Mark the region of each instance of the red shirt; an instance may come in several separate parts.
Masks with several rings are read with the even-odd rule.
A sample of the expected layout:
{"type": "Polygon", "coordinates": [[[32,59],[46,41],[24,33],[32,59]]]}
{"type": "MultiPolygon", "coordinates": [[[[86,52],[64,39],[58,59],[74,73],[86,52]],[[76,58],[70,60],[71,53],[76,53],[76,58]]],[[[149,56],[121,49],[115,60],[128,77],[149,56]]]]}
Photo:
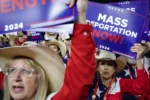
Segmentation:
{"type": "Polygon", "coordinates": [[[26,43],[27,37],[26,39],[25,37],[23,42],[19,41],[19,39],[16,39],[15,42],[17,45],[22,45],[25,41],[26,43]]]}
{"type": "Polygon", "coordinates": [[[149,80],[149,84],[147,85],[145,85],[145,89],[147,89],[147,93],[145,93],[145,94],[140,96],[138,99],[139,100],[150,100],[150,78],[149,80]]]}
{"type": "Polygon", "coordinates": [[[91,25],[75,24],[74,29],[74,31],[72,39],[71,49],[72,49],[70,58],[67,64],[65,75],[64,83],[63,86],[60,91],[59,91],[53,96],[51,100],[87,100],[88,94],[89,89],[92,84],[94,78],[94,74],[96,70],[96,62],[94,57],[95,51],[95,44],[92,37],[91,30],[92,32],[92,27],[91,25]]]}

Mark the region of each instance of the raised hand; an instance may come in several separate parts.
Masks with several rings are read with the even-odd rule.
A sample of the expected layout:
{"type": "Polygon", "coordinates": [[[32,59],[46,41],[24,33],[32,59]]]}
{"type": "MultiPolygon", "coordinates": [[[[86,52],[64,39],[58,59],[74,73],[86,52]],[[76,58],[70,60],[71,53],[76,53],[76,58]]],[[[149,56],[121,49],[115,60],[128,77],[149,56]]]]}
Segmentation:
{"type": "Polygon", "coordinates": [[[141,59],[144,54],[146,50],[146,46],[141,45],[143,44],[137,43],[135,45],[134,43],[134,47],[133,45],[130,50],[133,52],[136,52],[137,54],[137,59],[141,59]]]}
{"type": "Polygon", "coordinates": [[[74,7],[72,6],[76,3],[77,4],[78,16],[78,23],[82,24],[86,24],[86,14],[88,2],[88,0],[68,0],[66,4],[70,7],[74,7]]]}

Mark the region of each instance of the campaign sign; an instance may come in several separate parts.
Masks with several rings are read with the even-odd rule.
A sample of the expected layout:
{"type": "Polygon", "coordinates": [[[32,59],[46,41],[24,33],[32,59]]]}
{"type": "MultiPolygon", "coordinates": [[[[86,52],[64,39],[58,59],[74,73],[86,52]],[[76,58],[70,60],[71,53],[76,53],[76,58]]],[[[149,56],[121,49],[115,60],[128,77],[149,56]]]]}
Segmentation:
{"type": "Polygon", "coordinates": [[[148,16],[148,0],[143,1],[145,0],[137,0],[135,1],[127,1],[121,2],[109,3],[110,5],[115,6],[122,8],[123,8],[130,11],[135,12],[138,14],[146,16],[148,16]]]}
{"type": "Polygon", "coordinates": [[[93,36],[98,48],[107,50],[112,51],[119,54],[124,55],[133,58],[137,57],[136,56],[136,54],[131,52],[130,49],[134,44],[135,43],[139,42],[143,32],[144,32],[144,26],[146,23],[146,17],[130,11],[117,7],[109,5],[97,3],[90,2],[88,6],[87,15],[87,22],[93,24],[93,36]],[[95,9],[97,10],[94,10],[95,9]]]}
{"type": "Polygon", "coordinates": [[[44,39],[41,32],[30,32],[32,33],[31,36],[32,36],[31,39],[33,41],[39,41],[44,40],[44,39]]]}
{"type": "Polygon", "coordinates": [[[74,12],[75,8],[70,8],[67,6],[66,5],[66,0],[28,0],[0,0],[0,32],[1,34],[10,32],[14,31],[18,31],[37,28],[48,26],[56,25],[65,23],[74,20],[74,12]]]}
{"type": "Polygon", "coordinates": [[[27,30],[28,31],[34,31],[37,32],[35,31],[42,32],[51,32],[62,33],[67,34],[65,33],[70,34],[72,34],[73,30],[74,23],[73,25],[73,23],[70,23],[66,24],[53,26],[49,26],[42,28],[38,28],[27,30]]]}
{"type": "Polygon", "coordinates": [[[130,11],[134,12],[141,15],[147,16],[147,23],[145,25],[145,30],[142,36],[141,40],[146,40],[148,33],[148,23],[149,25],[148,18],[148,14],[149,10],[148,5],[148,0],[143,1],[145,0],[139,0],[141,1],[137,0],[135,1],[128,1],[122,2],[108,3],[111,5],[123,8],[130,11]]]}

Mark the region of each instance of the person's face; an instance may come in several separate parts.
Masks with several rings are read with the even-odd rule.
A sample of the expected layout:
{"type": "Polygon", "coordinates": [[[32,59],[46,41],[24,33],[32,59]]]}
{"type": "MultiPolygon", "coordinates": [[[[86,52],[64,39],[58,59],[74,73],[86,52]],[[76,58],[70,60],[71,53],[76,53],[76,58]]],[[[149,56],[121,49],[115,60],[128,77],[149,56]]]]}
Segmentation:
{"type": "Polygon", "coordinates": [[[11,95],[14,100],[25,100],[23,99],[28,100],[33,99],[35,97],[36,91],[38,87],[38,74],[34,72],[32,74],[30,77],[25,77],[29,72],[26,71],[28,70],[32,71],[29,69],[33,69],[24,62],[26,61],[22,59],[18,59],[16,60],[12,63],[12,64],[10,68],[18,69],[15,71],[17,72],[12,71],[13,75],[9,76],[11,75],[9,74],[7,79],[8,81],[8,87],[11,95]],[[22,70],[22,71],[19,69],[28,69],[26,70],[22,70]]]}
{"type": "Polygon", "coordinates": [[[67,43],[66,46],[68,50],[70,56],[71,52],[71,43],[67,43]]]}
{"type": "Polygon", "coordinates": [[[59,53],[58,47],[56,45],[52,44],[51,43],[48,47],[54,51],[54,52],[59,53]]]}
{"type": "Polygon", "coordinates": [[[23,33],[21,31],[17,33],[18,37],[22,37],[23,35],[23,33]]]}
{"type": "Polygon", "coordinates": [[[103,60],[105,61],[100,61],[98,64],[97,70],[99,71],[100,75],[101,78],[105,80],[107,80],[111,78],[112,78],[113,74],[115,73],[115,69],[113,61],[103,60]]]}

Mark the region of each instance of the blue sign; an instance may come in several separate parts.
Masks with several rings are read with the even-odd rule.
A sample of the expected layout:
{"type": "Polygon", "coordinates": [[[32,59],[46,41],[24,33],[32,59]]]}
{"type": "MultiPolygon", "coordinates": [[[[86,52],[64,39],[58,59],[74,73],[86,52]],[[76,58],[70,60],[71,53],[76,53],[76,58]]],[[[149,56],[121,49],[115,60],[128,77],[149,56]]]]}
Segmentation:
{"type": "Polygon", "coordinates": [[[115,6],[122,8],[123,8],[130,11],[135,12],[138,14],[146,16],[148,16],[148,0],[138,0],[134,1],[129,1],[121,2],[109,3],[110,5],[115,6]]]}
{"type": "Polygon", "coordinates": [[[1,34],[16,31],[20,31],[30,29],[39,28],[47,26],[57,25],[72,21],[74,20],[74,11],[77,9],[73,8],[68,8],[70,7],[66,6],[66,0],[33,0],[32,2],[29,0],[0,0],[0,32],[1,34]]]}
{"type": "Polygon", "coordinates": [[[42,32],[50,32],[63,33],[72,34],[73,32],[73,28],[74,24],[73,23],[69,23],[67,24],[59,25],[46,27],[42,28],[38,28],[27,30],[28,31],[34,31],[37,32],[35,31],[42,32]]]}
{"type": "Polygon", "coordinates": [[[149,6],[148,8],[149,4],[148,6],[148,0],[137,0],[135,1],[128,1],[122,2],[108,3],[111,5],[126,9],[127,10],[134,12],[136,12],[138,14],[142,15],[147,16],[147,23],[145,25],[145,30],[142,36],[141,40],[146,40],[148,33],[148,27],[149,21],[148,20],[149,6]]]}
{"type": "Polygon", "coordinates": [[[30,32],[33,34],[31,35],[32,37],[31,36],[32,41],[39,41],[44,40],[44,37],[43,37],[41,32],[30,32]]]}
{"type": "Polygon", "coordinates": [[[98,48],[110,51],[133,58],[137,57],[136,56],[136,54],[131,52],[130,49],[134,44],[135,43],[140,42],[142,34],[144,31],[144,27],[146,23],[146,16],[141,15],[130,11],[125,10],[125,9],[109,5],[97,3],[94,3],[90,2],[88,6],[87,15],[87,22],[92,23],[93,25],[93,36],[95,41],[98,48]],[[97,10],[92,10],[95,9],[97,10]]]}

